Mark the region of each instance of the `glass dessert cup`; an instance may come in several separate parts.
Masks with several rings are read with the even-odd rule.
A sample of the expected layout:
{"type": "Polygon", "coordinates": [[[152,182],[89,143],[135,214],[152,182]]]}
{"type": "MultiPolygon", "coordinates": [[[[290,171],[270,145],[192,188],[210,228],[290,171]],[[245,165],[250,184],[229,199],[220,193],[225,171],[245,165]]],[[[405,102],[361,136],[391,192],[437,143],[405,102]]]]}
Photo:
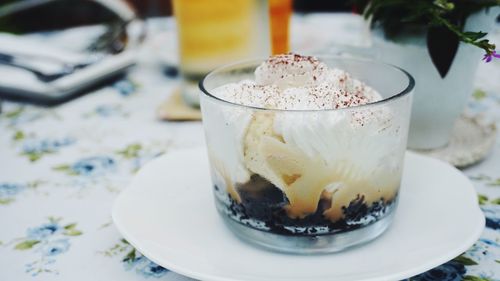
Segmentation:
{"type": "Polygon", "coordinates": [[[406,71],[390,65],[373,61],[331,57],[320,59],[329,66],[344,70],[374,89],[382,96],[382,100],[367,104],[339,109],[303,110],[265,109],[233,103],[214,96],[214,90],[229,83],[233,83],[252,78],[262,60],[241,62],[216,69],[205,77],[200,83],[201,94],[200,99],[216,207],[223,220],[238,237],[255,245],[281,252],[304,254],[334,252],[375,239],[385,231],[392,221],[396,209],[406,146],[414,80],[406,71]]]}

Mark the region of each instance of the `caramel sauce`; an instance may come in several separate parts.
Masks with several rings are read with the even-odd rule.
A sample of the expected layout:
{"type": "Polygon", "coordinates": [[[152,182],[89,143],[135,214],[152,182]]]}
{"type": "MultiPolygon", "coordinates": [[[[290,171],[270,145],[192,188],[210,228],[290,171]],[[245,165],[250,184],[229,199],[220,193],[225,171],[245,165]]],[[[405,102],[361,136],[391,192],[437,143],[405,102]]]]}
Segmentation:
{"type": "Polygon", "coordinates": [[[232,199],[238,203],[241,203],[241,198],[236,189],[232,179],[231,180],[230,174],[227,170],[224,164],[214,156],[212,152],[209,149],[208,155],[209,161],[212,168],[215,172],[219,174],[219,176],[223,179],[226,190],[232,199]]]}
{"type": "Polygon", "coordinates": [[[292,184],[300,178],[302,176],[299,174],[294,174],[290,175],[283,175],[282,177],[284,181],[287,185],[291,185],[292,184]]]}

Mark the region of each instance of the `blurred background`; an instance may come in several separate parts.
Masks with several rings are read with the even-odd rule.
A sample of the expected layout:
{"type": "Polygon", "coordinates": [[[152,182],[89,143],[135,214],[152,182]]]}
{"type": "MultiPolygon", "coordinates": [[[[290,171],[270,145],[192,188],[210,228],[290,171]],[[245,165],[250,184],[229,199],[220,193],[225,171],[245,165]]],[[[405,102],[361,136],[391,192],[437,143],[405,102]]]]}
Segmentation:
{"type": "Polygon", "coordinates": [[[162,61],[166,76],[174,77],[181,73],[180,90],[184,102],[191,106],[198,107],[198,81],[213,68],[232,61],[253,57],[262,57],[272,54],[299,51],[314,52],[329,46],[327,40],[335,40],[336,36],[326,36],[336,28],[346,30],[344,26],[330,22],[322,28],[303,32],[308,35],[300,39],[299,45],[292,34],[302,33],[301,27],[310,20],[304,17],[296,17],[295,30],[290,25],[292,14],[301,15],[334,12],[356,12],[350,0],[325,1],[315,0],[260,0],[227,2],[156,0],[0,0],[0,96],[6,99],[48,105],[54,105],[64,102],[106,83],[132,66],[156,57],[162,61]],[[140,51],[152,54],[141,60],[140,51]]]}
{"type": "MultiPolygon", "coordinates": [[[[192,107],[198,107],[198,81],[211,70],[229,62],[289,52],[317,55],[350,55],[372,58],[376,56],[375,48],[370,48],[372,37],[369,23],[359,16],[360,10],[354,3],[362,7],[367,1],[345,0],[324,1],[320,0],[254,0],[220,1],[144,0],[0,0],[0,98],[49,105],[59,104],[91,90],[125,73],[135,65],[146,65],[150,62],[156,62],[164,69],[159,71],[169,78],[178,78],[172,83],[178,83],[183,102],[192,107]]],[[[444,46],[449,40],[442,39],[437,46],[444,46]]],[[[392,20],[394,14],[391,10],[387,15],[392,20]]],[[[452,53],[445,49],[444,54],[452,53]]]]}
{"type": "MultiPolygon", "coordinates": [[[[39,5],[41,6],[35,9],[15,13],[9,16],[0,18],[0,30],[19,33],[24,32],[46,30],[63,28],[71,26],[75,26],[91,24],[108,21],[113,19],[113,14],[108,10],[103,9],[97,2],[80,0],[63,1],[31,0],[0,0],[0,6],[17,2],[25,2],[29,5],[39,5]],[[40,4],[46,2],[54,2],[49,5],[41,5],[40,4]]],[[[138,15],[143,18],[166,16],[172,15],[172,0],[124,0],[136,10],[138,15]]],[[[317,12],[348,11],[352,9],[349,5],[349,0],[343,0],[326,1],[318,0],[295,0],[293,4],[293,8],[295,12],[317,12]]]]}
{"type": "MultiPolygon", "coordinates": [[[[87,1],[55,1],[37,0],[33,1],[29,0],[0,0],[0,6],[17,2],[24,2],[38,5],[44,2],[54,2],[48,5],[45,5],[33,10],[22,11],[18,13],[14,13],[6,17],[0,17],[0,31],[20,33],[65,28],[71,26],[87,25],[109,21],[113,19],[113,14],[108,10],[103,9],[97,2],[87,1]]],[[[166,16],[173,15],[172,0],[126,0],[126,2],[136,10],[138,15],[143,18],[166,16]]],[[[348,11],[352,10],[348,0],[336,0],[332,1],[314,0],[295,0],[293,3],[294,12],[300,13],[317,12],[348,11]]]]}

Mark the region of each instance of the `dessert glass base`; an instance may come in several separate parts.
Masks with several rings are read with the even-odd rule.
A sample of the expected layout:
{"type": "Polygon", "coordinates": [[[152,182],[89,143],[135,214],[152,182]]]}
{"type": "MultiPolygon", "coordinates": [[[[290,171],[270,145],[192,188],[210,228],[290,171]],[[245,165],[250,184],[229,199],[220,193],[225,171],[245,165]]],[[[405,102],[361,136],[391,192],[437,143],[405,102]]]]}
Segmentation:
{"type": "Polygon", "coordinates": [[[227,226],[237,237],[244,241],[263,248],[274,251],[295,254],[314,254],[338,252],[354,246],[361,245],[373,240],[382,234],[389,226],[393,218],[395,212],[392,212],[382,219],[374,223],[364,227],[350,231],[333,234],[321,235],[294,236],[290,235],[281,235],[250,228],[231,219],[227,216],[219,208],[219,213],[227,226]]]}

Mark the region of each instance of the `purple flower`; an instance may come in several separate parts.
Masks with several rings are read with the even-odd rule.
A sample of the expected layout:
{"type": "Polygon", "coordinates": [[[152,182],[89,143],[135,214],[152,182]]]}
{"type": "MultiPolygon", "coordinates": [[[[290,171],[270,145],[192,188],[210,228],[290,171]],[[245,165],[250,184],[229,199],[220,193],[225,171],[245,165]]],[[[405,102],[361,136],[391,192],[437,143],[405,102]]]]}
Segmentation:
{"type": "Polygon", "coordinates": [[[489,62],[494,58],[492,57],[499,58],[500,58],[500,54],[499,54],[494,50],[490,53],[488,53],[484,55],[483,60],[488,63],[489,62]]]}

